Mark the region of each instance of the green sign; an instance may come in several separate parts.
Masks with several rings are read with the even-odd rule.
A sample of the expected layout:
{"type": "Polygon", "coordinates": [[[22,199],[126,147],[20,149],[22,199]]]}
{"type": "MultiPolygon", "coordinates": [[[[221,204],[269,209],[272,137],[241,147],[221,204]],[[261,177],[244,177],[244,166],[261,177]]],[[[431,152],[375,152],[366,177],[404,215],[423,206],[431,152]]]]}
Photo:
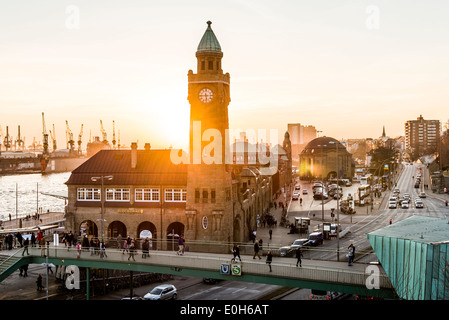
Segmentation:
{"type": "Polygon", "coordinates": [[[242,273],[241,266],[240,264],[239,264],[231,264],[231,272],[233,276],[241,276],[241,271],[242,273]]]}

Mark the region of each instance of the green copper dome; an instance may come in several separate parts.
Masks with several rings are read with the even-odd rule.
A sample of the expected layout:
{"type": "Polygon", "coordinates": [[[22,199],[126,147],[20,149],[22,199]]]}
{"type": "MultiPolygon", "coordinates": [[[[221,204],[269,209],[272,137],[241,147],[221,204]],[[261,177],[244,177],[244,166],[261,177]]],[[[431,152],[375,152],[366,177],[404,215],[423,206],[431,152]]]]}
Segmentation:
{"type": "Polygon", "coordinates": [[[212,21],[207,21],[208,26],[199,44],[197,49],[197,53],[222,53],[220,44],[219,43],[214,33],[211,28],[212,21]]]}

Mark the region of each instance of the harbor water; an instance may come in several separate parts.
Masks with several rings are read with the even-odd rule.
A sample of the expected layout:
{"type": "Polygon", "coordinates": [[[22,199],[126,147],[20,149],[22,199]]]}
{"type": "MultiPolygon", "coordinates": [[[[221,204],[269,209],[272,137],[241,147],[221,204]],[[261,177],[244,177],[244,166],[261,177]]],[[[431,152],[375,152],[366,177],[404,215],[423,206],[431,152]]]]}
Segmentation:
{"type": "Polygon", "coordinates": [[[65,183],[70,177],[71,172],[63,172],[44,175],[38,174],[24,174],[0,176],[0,220],[9,220],[10,214],[12,219],[24,217],[28,215],[33,215],[37,212],[64,212],[65,200],[44,194],[50,194],[62,196],[67,196],[68,192],[65,183]]]}

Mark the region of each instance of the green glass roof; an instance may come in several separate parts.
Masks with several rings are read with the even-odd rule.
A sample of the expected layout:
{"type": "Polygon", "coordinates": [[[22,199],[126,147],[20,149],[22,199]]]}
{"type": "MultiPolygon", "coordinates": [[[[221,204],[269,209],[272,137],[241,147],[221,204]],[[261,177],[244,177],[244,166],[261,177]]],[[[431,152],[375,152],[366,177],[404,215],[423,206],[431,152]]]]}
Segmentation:
{"type": "Polygon", "coordinates": [[[198,52],[204,52],[221,53],[221,47],[214,33],[211,28],[212,21],[207,21],[208,26],[198,46],[197,51],[198,52]]]}

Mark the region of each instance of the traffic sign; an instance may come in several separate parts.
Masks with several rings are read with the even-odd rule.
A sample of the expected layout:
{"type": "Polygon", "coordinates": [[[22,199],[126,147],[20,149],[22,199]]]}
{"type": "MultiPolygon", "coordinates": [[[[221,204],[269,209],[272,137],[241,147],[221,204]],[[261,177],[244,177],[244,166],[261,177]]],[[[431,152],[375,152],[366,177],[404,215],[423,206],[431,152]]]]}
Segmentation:
{"type": "Polygon", "coordinates": [[[240,264],[232,264],[231,267],[232,275],[235,276],[241,276],[241,271],[242,273],[241,266],[240,264]]]}
{"type": "Polygon", "coordinates": [[[228,264],[221,264],[220,269],[220,273],[223,274],[230,275],[230,265],[228,264]]]}

